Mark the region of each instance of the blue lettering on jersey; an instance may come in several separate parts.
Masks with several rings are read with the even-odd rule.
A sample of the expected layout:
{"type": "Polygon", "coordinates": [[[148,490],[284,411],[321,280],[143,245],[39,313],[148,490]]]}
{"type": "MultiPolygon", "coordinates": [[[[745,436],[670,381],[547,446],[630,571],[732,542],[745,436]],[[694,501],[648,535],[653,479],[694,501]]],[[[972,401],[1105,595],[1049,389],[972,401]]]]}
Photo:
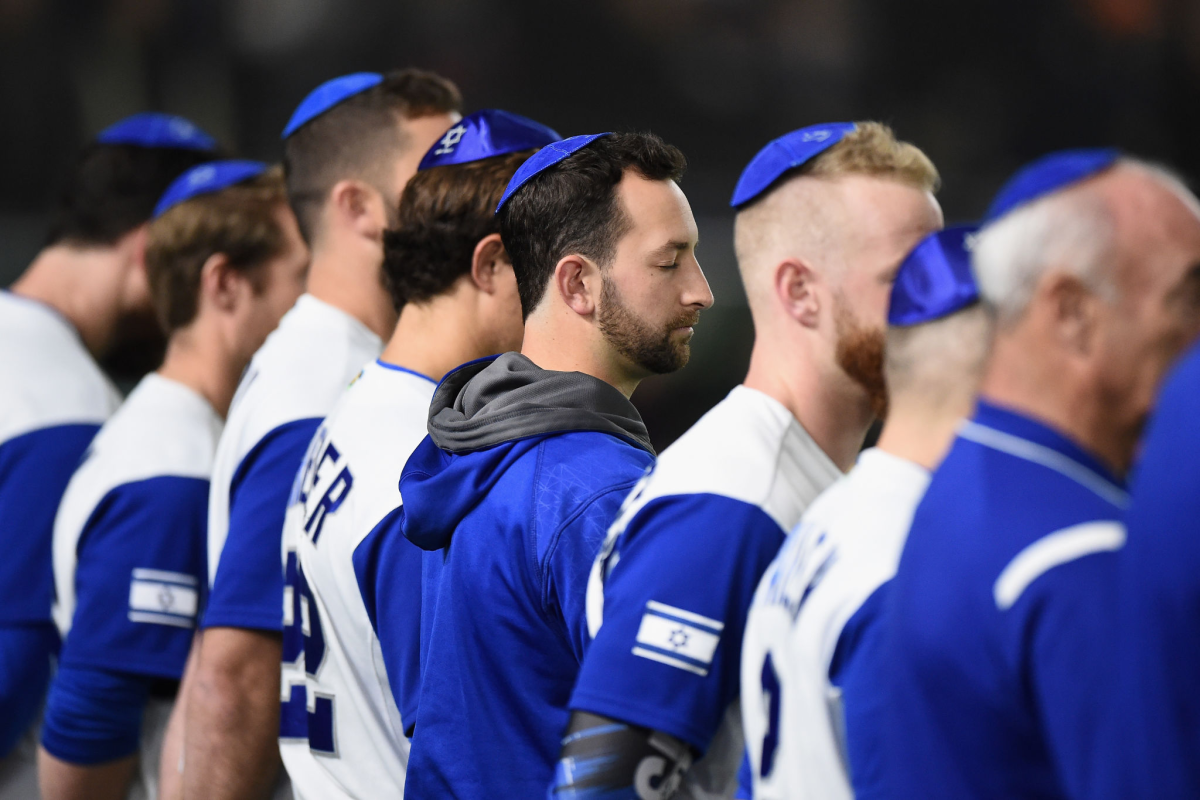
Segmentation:
{"type": "MultiPolygon", "coordinates": [[[[316,677],[328,652],[319,612],[296,554],[293,550],[287,554],[285,586],[285,623],[283,637],[282,662],[299,669],[302,658],[305,675],[316,677]]],[[[288,686],[288,699],[282,703],[280,717],[280,739],[307,740],[312,751],[337,756],[337,751],[334,733],[334,700],[332,696],[316,694],[310,698],[306,684],[288,686]]]]}

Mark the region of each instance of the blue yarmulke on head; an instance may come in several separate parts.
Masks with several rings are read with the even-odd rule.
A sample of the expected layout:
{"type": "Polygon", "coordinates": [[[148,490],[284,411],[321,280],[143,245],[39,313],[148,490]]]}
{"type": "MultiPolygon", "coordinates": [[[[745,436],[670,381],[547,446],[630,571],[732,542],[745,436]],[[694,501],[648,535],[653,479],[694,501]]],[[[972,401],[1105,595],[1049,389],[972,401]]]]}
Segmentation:
{"type": "Polygon", "coordinates": [[[472,113],[450,128],[445,134],[426,154],[418,167],[418,172],[438,166],[461,164],[501,155],[542,147],[561,140],[561,136],[552,129],[528,118],[497,109],[487,109],[472,113]]]}
{"type": "Polygon", "coordinates": [[[185,172],[170,184],[155,207],[153,217],[157,218],[173,207],[197,196],[219,191],[262,174],[268,169],[268,165],[262,162],[246,160],[222,160],[199,165],[185,172]]]}
{"type": "Polygon", "coordinates": [[[1093,176],[1111,167],[1122,156],[1117,148],[1097,148],[1067,150],[1051,153],[1023,167],[1003,186],[994,199],[984,218],[984,225],[993,222],[1018,207],[1093,176]]]}
{"type": "Polygon", "coordinates": [[[973,304],[979,300],[979,292],[971,266],[970,243],[978,228],[972,224],[948,228],[931,234],[920,242],[901,264],[893,284],[887,322],[894,326],[911,326],[942,318],[973,304]]]}
{"type": "Polygon", "coordinates": [[[544,147],[524,162],[513,176],[496,208],[497,213],[511,197],[526,183],[538,174],[559,163],[599,138],[610,135],[610,131],[603,133],[572,136],[544,147]]]}
{"type": "Polygon", "coordinates": [[[306,96],[297,107],[282,133],[281,138],[286,139],[307,123],[349,98],[380,84],[384,79],[383,74],[364,72],[351,74],[332,79],[320,85],[306,96]]]}
{"type": "Polygon", "coordinates": [[[736,210],[758,197],[786,173],[801,166],[839,142],[856,128],[855,123],[828,123],[810,126],[788,133],[770,142],[756,154],[742,172],[734,191],[730,204],[736,210]]]}
{"type": "Polygon", "coordinates": [[[170,148],[211,152],[216,151],[217,143],[213,137],[190,121],[179,116],[155,112],[143,112],[123,119],[102,130],[95,138],[96,143],[111,145],[131,145],[150,148],[170,148]]]}

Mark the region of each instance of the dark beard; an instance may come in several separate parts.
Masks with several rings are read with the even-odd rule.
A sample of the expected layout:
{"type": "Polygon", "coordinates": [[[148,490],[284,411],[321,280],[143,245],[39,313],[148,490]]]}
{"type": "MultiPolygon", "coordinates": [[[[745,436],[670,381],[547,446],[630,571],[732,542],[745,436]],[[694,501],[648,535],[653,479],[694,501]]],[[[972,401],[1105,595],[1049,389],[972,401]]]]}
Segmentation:
{"type": "Polygon", "coordinates": [[[673,342],[671,336],[673,331],[681,327],[694,326],[698,321],[699,311],[682,314],[662,329],[656,330],[634,314],[623,302],[613,281],[603,276],[601,301],[598,311],[598,323],[603,334],[618,352],[638,366],[653,374],[664,374],[676,371],[686,365],[690,357],[690,341],[673,342]]]}
{"type": "Polygon", "coordinates": [[[860,326],[840,300],[835,307],[835,327],[837,338],[835,358],[838,364],[847,375],[865,390],[871,409],[876,418],[884,420],[887,414],[889,401],[884,373],[885,333],[881,330],[860,326]]]}

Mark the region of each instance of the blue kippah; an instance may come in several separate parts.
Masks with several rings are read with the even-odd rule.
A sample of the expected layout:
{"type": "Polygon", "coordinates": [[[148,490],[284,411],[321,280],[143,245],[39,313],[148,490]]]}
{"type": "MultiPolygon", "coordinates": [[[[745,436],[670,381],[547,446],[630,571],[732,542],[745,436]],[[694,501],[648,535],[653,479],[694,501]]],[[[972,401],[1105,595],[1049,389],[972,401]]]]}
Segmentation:
{"type": "Polygon", "coordinates": [[[735,188],[730,204],[734,208],[738,208],[757,198],[785,173],[802,165],[839,142],[848,134],[857,129],[855,123],[828,123],[806,127],[786,134],[770,142],[758,152],[744,169],[735,188]]]}
{"type": "Polygon", "coordinates": [[[197,196],[218,191],[262,174],[268,169],[268,165],[261,162],[245,160],[222,160],[199,165],[185,172],[169,185],[155,207],[153,217],[157,218],[175,206],[197,196]]]}
{"type": "Polygon", "coordinates": [[[597,139],[610,135],[610,131],[605,133],[572,136],[544,147],[524,162],[513,176],[496,208],[496,212],[526,183],[538,174],[560,162],[597,139]]]}
{"type": "Polygon", "coordinates": [[[994,199],[984,218],[984,224],[991,223],[1018,207],[1053,192],[1090,177],[1111,167],[1120,157],[1120,151],[1115,148],[1067,150],[1051,153],[1021,168],[1002,188],[994,199]]]}
{"type": "Polygon", "coordinates": [[[419,172],[437,166],[459,164],[545,146],[562,139],[557,132],[531,119],[498,109],[487,109],[472,113],[450,128],[446,133],[426,154],[418,167],[419,172]]]}
{"type": "Polygon", "coordinates": [[[349,98],[381,83],[384,79],[383,74],[364,72],[351,74],[332,79],[320,85],[306,96],[297,107],[282,133],[281,138],[286,139],[302,126],[349,98]]]}
{"type": "Polygon", "coordinates": [[[979,228],[973,225],[964,225],[949,228],[929,235],[919,243],[901,264],[893,284],[887,322],[894,326],[912,326],[947,316],[978,301],[979,293],[971,266],[970,238],[979,228]]]}
{"type": "Polygon", "coordinates": [[[179,116],[155,112],[143,112],[123,119],[107,127],[95,137],[96,143],[114,145],[132,145],[150,148],[171,148],[213,152],[217,147],[216,140],[189,120],[179,116]]]}

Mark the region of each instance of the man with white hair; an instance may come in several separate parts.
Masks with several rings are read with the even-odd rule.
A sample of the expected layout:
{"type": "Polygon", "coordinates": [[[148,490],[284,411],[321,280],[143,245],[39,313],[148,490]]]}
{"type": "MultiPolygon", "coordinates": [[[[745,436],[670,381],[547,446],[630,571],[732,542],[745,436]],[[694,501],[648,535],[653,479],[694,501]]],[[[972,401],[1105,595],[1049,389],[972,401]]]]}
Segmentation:
{"type": "Polygon", "coordinates": [[[755,798],[821,798],[831,800],[876,796],[882,768],[877,732],[877,655],[883,628],[879,615],[914,513],[934,469],[946,453],[958,424],[971,412],[990,338],[990,317],[981,306],[966,245],[973,228],[961,225],[930,235],[904,260],[892,289],[885,366],[890,410],[877,447],[861,452],[855,467],[811,505],[760,582],[748,619],[742,657],[742,714],[755,798]]]}
{"type": "Polygon", "coordinates": [[[655,468],[626,501],[593,570],[588,588],[589,645],[570,704],[572,712],[552,792],[554,798],[589,797],[603,789],[606,797],[732,797],[743,749],[738,699],[743,625],[757,581],[808,504],[852,465],[872,421],[887,406],[881,371],[885,320],[891,283],[904,256],[924,235],[942,227],[942,213],[933,195],[939,176],[927,156],[877,122],[822,124],[791,132],[767,144],[744,169],[731,203],[737,211],[734,243],[757,334],[747,379],[661,456],[655,468]]]}
{"type": "Polygon", "coordinates": [[[1110,651],[1117,553],[1125,543],[1123,481],[1162,375],[1200,328],[1200,309],[1191,300],[1200,289],[1200,208],[1180,183],[1164,172],[1105,149],[1052,154],[1021,170],[996,198],[974,251],[974,267],[984,302],[997,325],[975,415],[962,428],[919,505],[884,608],[885,641],[880,664],[885,797],[1084,798],[1098,792],[1092,763],[1102,756],[1096,741],[1107,702],[1103,664],[1110,651]]]}

